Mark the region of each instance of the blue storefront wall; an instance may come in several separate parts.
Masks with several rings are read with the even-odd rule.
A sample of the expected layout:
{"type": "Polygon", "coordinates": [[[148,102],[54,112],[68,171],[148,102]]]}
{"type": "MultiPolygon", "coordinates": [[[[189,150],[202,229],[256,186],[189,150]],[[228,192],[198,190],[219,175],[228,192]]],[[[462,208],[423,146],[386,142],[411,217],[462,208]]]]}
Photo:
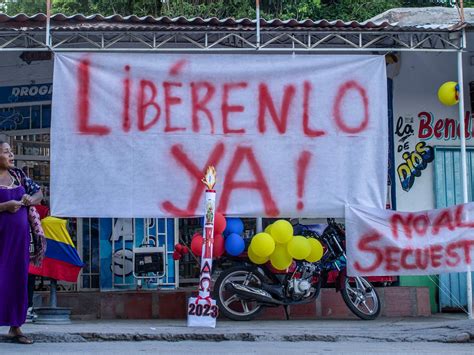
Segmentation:
{"type": "Polygon", "coordinates": [[[13,131],[34,129],[49,128],[51,124],[51,109],[52,87],[51,82],[46,84],[15,86],[8,86],[0,87],[0,131],[13,131]]]}
{"type": "Polygon", "coordinates": [[[158,246],[164,248],[166,252],[165,263],[165,271],[163,277],[143,283],[142,287],[151,289],[162,288],[176,288],[178,280],[176,273],[176,263],[173,259],[172,255],[176,241],[175,226],[175,219],[167,218],[127,219],[118,218],[110,219],[99,219],[100,257],[100,290],[112,290],[135,289],[137,286],[137,281],[133,275],[133,248],[143,246],[146,240],[158,240],[158,246]]]}

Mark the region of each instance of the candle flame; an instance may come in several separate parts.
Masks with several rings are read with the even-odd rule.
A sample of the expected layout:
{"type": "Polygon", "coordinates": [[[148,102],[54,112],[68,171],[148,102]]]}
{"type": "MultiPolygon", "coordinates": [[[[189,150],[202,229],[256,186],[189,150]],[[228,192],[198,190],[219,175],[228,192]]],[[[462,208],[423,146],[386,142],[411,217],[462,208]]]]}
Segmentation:
{"type": "Polygon", "coordinates": [[[214,167],[213,166],[209,166],[207,169],[207,170],[204,177],[201,181],[209,188],[207,189],[213,189],[213,188],[216,183],[216,171],[214,167]]]}

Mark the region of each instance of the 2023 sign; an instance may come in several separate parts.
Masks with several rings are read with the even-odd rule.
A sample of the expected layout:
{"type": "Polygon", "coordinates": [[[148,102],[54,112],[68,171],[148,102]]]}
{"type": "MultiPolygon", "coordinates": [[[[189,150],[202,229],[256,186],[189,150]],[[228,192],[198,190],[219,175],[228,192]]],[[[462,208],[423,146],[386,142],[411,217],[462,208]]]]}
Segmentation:
{"type": "Polygon", "coordinates": [[[191,316],[203,316],[208,317],[217,318],[218,314],[218,308],[216,305],[204,304],[206,305],[200,304],[190,303],[188,306],[188,315],[191,316]]]}

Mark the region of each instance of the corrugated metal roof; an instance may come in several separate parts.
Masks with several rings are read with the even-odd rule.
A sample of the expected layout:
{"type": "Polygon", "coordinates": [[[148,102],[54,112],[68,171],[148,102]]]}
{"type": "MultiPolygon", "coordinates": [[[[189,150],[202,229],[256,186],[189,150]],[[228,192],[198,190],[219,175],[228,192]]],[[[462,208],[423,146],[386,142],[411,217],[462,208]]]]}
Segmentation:
{"type": "MultiPolygon", "coordinates": [[[[240,19],[228,18],[224,19],[212,18],[203,19],[199,17],[193,18],[178,17],[174,18],[164,17],[155,18],[151,16],[144,17],[115,15],[106,17],[101,15],[84,16],[80,14],[69,16],[62,14],[56,14],[51,17],[51,30],[71,31],[86,30],[112,31],[116,30],[120,31],[169,30],[179,30],[183,31],[204,30],[255,30],[256,20],[246,18],[240,19]]],[[[338,30],[342,31],[361,30],[383,30],[392,29],[393,25],[386,21],[377,22],[367,21],[362,23],[355,21],[345,22],[340,20],[332,21],[323,20],[315,21],[309,19],[301,21],[293,20],[281,20],[277,19],[269,20],[262,19],[260,23],[262,31],[269,30],[338,30]]],[[[0,13],[0,30],[10,29],[19,30],[44,30],[46,22],[46,15],[40,14],[29,16],[22,14],[11,16],[0,13]]]]}
{"type": "Polygon", "coordinates": [[[460,23],[460,16],[458,10],[455,8],[437,7],[422,7],[418,8],[410,7],[406,8],[396,8],[390,9],[368,20],[370,21],[379,22],[386,22],[395,23],[400,27],[407,29],[434,30],[458,30],[464,27],[473,27],[474,23],[474,8],[464,8],[465,23],[460,23]]]}

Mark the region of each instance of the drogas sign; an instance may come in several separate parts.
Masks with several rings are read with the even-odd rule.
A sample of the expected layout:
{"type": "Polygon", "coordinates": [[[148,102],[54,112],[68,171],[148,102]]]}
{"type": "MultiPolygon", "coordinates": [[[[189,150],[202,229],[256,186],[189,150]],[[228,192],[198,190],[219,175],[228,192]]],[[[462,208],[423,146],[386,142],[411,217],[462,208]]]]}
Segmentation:
{"type": "Polygon", "coordinates": [[[0,104],[17,103],[27,102],[46,101],[50,101],[52,98],[52,86],[51,82],[46,84],[26,85],[18,86],[14,86],[0,87],[0,104]]]}

